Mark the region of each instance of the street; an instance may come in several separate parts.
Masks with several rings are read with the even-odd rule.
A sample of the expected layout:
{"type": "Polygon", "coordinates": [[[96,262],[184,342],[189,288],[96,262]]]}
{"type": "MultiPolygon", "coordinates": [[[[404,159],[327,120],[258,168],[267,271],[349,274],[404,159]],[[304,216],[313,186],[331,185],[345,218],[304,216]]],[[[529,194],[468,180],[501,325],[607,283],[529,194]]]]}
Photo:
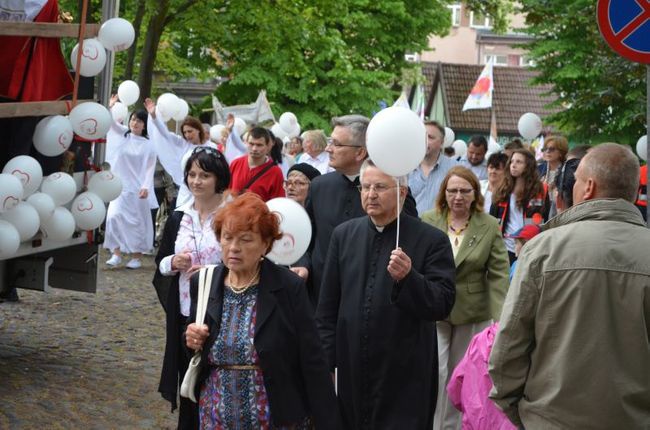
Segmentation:
{"type": "Polygon", "coordinates": [[[164,314],[151,283],[154,265],[152,257],[144,257],[142,268],[134,271],[123,268],[105,269],[106,252],[102,252],[97,294],[89,294],[53,289],[51,294],[19,289],[20,301],[16,303],[0,303],[0,429],[22,429],[33,428],[66,429],[73,428],[96,429],[124,428],[142,429],[151,428],[160,429],[175,428],[177,415],[170,413],[170,404],[162,399],[157,390],[164,345],[164,314]]]}

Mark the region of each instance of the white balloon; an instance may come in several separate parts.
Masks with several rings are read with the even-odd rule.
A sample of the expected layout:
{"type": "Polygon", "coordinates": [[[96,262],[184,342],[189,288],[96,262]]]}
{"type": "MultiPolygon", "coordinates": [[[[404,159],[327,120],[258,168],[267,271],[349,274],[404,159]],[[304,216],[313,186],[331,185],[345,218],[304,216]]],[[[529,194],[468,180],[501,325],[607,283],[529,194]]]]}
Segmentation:
{"type": "Polygon", "coordinates": [[[294,129],[289,130],[287,134],[289,138],[292,138],[300,135],[300,133],[301,129],[300,124],[296,123],[293,128],[294,129]]]}
{"type": "Polygon", "coordinates": [[[91,192],[85,192],[78,195],[73,202],[71,208],[71,212],[75,220],[77,227],[82,230],[93,230],[99,227],[102,223],[106,215],[106,209],[104,203],[101,198],[91,192]]]}
{"type": "Polygon", "coordinates": [[[382,110],[373,117],[368,126],[367,133],[367,148],[370,157],[377,167],[387,174],[393,176],[401,176],[407,174],[417,167],[424,158],[426,150],[426,132],[425,127],[418,115],[406,108],[393,106],[382,110]]]}
{"type": "MultiPolygon", "coordinates": [[[[497,153],[501,151],[501,146],[497,143],[493,141],[492,142],[491,138],[488,144],[488,150],[487,152],[492,153],[497,153]]],[[[485,158],[487,159],[488,157],[487,153],[486,154],[485,158]]]]}
{"type": "Polygon", "coordinates": [[[12,224],[16,229],[18,231],[21,242],[29,240],[38,232],[40,224],[40,218],[36,209],[27,202],[20,202],[16,207],[2,214],[2,219],[12,224]]]}
{"type": "Polygon", "coordinates": [[[94,174],[90,179],[88,185],[88,190],[100,198],[102,201],[107,203],[117,198],[121,194],[123,187],[121,179],[111,171],[105,170],[94,174]]]}
{"type": "Polygon", "coordinates": [[[68,149],[73,139],[73,128],[68,118],[60,115],[49,116],[41,120],[37,125],[34,132],[33,139],[34,146],[39,153],[51,157],[60,155],[68,149]]]}
{"type": "Polygon", "coordinates": [[[215,124],[217,125],[213,125],[210,129],[210,136],[211,140],[218,142],[220,142],[222,138],[222,132],[225,128],[225,126],[221,124],[215,124]]]}
{"type": "Polygon", "coordinates": [[[23,187],[23,199],[36,191],[39,187],[43,179],[43,175],[41,166],[37,160],[29,156],[21,155],[13,158],[6,164],[2,171],[2,173],[12,174],[19,179],[23,187]]]}
{"type": "Polygon", "coordinates": [[[459,140],[454,141],[452,145],[455,151],[455,156],[458,157],[463,157],[466,155],[467,149],[467,145],[464,141],[459,139],[459,140]]]}
{"type": "Polygon", "coordinates": [[[102,138],[107,134],[113,117],[106,107],[98,103],[92,102],[80,103],[72,109],[70,113],[69,118],[75,133],[85,139],[92,140],[102,138]]]}
{"type": "MultiPolygon", "coordinates": [[[[85,39],[83,43],[83,50],[80,67],[80,76],[90,77],[98,75],[103,69],[106,63],[106,52],[104,46],[98,40],[93,38],[94,39],[85,39]]],[[[76,44],[71,53],[71,64],[73,69],[76,70],[78,48],[78,44],[76,44]]]]}
{"type": "Polygon", "coordinates": [[[57,207],[51,217],[45,221],[41,223],[41,225],[45,238],[56,241],[63,241],[69,239],[75,231],[75,221],[70,211],[63,207],[57,207]]]}
{"type": "Polygon", "coordinates": [[[72,176],[66,173],[60,172],[55,172],[44,179],[42,183],[41,190],[44,193],[49,195],[58,206],[64,205],[72,200],[76,193],[76,183],[72,176]]]}
{"type": "Polygon", "coordinates": [[[179,108],[177,112],[173,115],[173,119],[176,121],[182,121],[186,118],[189,113],[189,106],[188,104],[185,100],[178,98],[179,108]]]}
{"type": "Polygon", "coordinates": [[[7,258],[11,257],[15,254],[18,249],[20,245],[20,237],[18,232],[14,226],[10,223],[4,220],[0,220],[0,258],[7,258]]]}
{"type": "Polygon", "coordinates": [[[539,116],[533,113],[528,112],[522,115],[518,122],[518,130],[521,136],[528,140],[531,140],[535,138],[541,133],[542,129],[542,122],[539,116]]]}
{"type": "Polygon", "coordinates": [[[449,127],[445,127],[445,134],[443,143],[443,147],[446,148],[452,146],[452,145],[455,140],[455,135],[454,131],[450,128],[449,127]]]}
{"type": "Polygon", "coordinates": [[[168,121],[173,118],[180,108],[179,98],[175,95],[171,93],[163,93],[157,100],[157,107],[161,116],[164,121],[168,121]]]}
{"type": "Polygon", "coordinates": [[[0,213],[5,212],[15,207],[20,202],[23,197],[24,191],[21,181],[15,176],[11,174],[3,173],[0,176],[0,213]]]}
{"type": "Polygon", "coordinates": [[[287,132],[293,130],[298,122],[296,115],[291,112],[285,112],[280,116],[279,123],[282,128],[287,132]]]}
{"type": "Polygon", "coordinates": [[[279,123],[275,123],[271,128],[271,132],[277,137],[281,139],[283,139],[288,136],[287,132],[281,127],[279,123]]]}
{"type": "Polygon", "coordinates": [[[247,127],[246,123],[243,119],[235,117],[234,124],[233,128],[238,136],[242,136],[246,131],[247,127]]]}
{"type": "Polygon", "coordinates": [[[120,102],[116,102],[111,109],[111,113],[113,120],[124,125],[127,120],[128,114],[128,110],[127,106],[120,102]]]}
{"type": "Polygon", "coordinates": [[[647,135],[645,135],[638,139],[636,146],[636,151],[638,156],[643,160],[647,161],[647,135]]]}
{"type": "Polygon", "coordinates": [[[269,259],[277,264],[290,265],[298,261],[307,250],[311,239],[312,230],[310,220],[304,208],[299,204],[293,200],[288,198],[274,198],[266,203],[270,211],[275,212],[278,216],[280,220],[280,229],[282,233],[282,238],[274,242],[272,249],[267,255],[269,259]]]}
{"type": "Polygon", "coordinates": [[[135,103],[138,99],[140,95],[140,91],[139,87],[137,83],[131,80],[125,80],[118,86],[118,90],[117,92],[119,99],[124,105],[129,106],[135,103]]]}
{"type": "Polygon", "coordinates": [[[101,26],[98,34],[98,38],[105,48],[111,51],[120,51],[128,49],[134,41],[135,37],[135,32],[131,23],[123,18],[113,18],[108,20],[101,26]]]}
{"type": "Polygon", "coordinates": [[[29,203],[37,211],[41,223],[46,220],[53,215],[56,207],[54,201],[51,196],[42,192],[38,192],[33,194],[27,199],[27,203],[29,203]]]}

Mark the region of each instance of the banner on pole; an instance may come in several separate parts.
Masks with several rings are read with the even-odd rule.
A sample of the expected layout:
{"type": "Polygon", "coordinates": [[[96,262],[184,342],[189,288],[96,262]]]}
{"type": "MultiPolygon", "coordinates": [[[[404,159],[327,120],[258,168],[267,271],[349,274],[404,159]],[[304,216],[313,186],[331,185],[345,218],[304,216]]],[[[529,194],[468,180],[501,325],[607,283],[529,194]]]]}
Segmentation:
{"type": "Polygon", "coordinates": [[[492,107],[492,99],[494,87],[493,74],[493,58],[490,59],[479,76],[470,93],[463,107],[462,111],[473,109],[483,109],[492,107]]]}
{"type": "Polygon", "coordinates": [[[257,124],[269,120],[275,122],[275,119],[269,103],[266,97],[266,90],[261,90],[256,101],[250,104],[229,106],[223,106],[216,96],[211,97],[215,116],[213,124],[226,124],[227,114],[233,114],[234,116],[243,120],[248,124],[257,124]]]}

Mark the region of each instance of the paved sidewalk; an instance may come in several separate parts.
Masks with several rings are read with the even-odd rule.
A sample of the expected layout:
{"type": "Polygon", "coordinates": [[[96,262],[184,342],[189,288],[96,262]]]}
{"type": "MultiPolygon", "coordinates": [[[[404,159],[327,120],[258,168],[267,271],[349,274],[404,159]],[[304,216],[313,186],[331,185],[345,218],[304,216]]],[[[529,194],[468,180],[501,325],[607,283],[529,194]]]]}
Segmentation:
{"type": "Polygon", "coordinates": [[[144,257],[142,269],[130,270],[125,268],[105,269],[104,262],[107,257],[104,251],[100,257],[101,265],[97,295],[53,289],[51,294],[19,289],[20,301],[0,303],[0,429],[170,429],[176,426],[177,414],[171,414],[169,404],[160,397],[157,388],[164,347],[164,314],[151,283],[154,265],[153,257],[144,257]]]}

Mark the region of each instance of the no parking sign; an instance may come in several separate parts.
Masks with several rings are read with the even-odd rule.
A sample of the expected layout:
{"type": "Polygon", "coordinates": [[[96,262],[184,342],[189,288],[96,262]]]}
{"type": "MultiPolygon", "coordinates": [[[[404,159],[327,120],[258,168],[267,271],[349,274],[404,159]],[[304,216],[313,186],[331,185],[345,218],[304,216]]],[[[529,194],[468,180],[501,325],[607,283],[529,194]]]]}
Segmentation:
{"type": "Polygon", "coordinates": [[[611,48],[623,57],[638,63],[650,64],[650,0],[599,0],[597,4],[599,29],[604,39],[611,48]]]}

